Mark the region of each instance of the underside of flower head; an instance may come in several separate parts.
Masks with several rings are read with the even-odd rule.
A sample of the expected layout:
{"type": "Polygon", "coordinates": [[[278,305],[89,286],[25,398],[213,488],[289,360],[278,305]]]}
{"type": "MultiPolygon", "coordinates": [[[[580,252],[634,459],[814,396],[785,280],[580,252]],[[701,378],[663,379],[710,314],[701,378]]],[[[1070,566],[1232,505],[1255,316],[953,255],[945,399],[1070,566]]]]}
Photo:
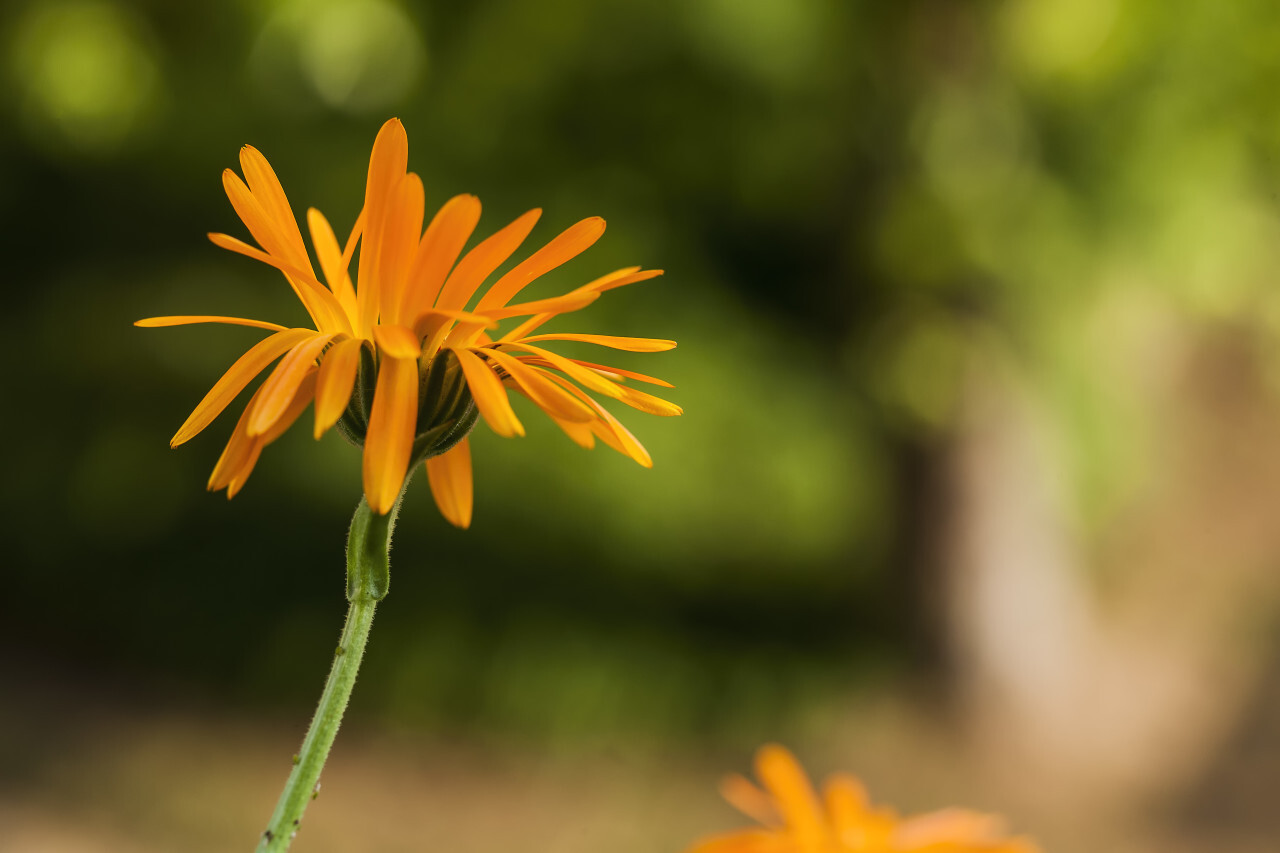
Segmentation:
{"type": "Polygon", "coordinates": [[[373,146],[363,207],[345,241],[340,242],[325,216],[308,209],[307,227],[321,275],[317,274],[297,221],[273,169],[257,150],[246,145],[240,156],[243,178],[228,168],[222,176],[227,195],[258,247],[225,234],[209,234],[214,244],[278,268],[311,318],[313,328],[292,328],[260,320],[206,315],[160,317],[137,321],[141,327],[213,322],[248,326],[272,332],[240,357],[213,387],[170,441],[174,447],[202,432],[258,375],[277,362],[246,406],[208,483],[233,497],[244,485],[264,448],[282,434],[314,403],[314,437],[335,427],[363,449],[363,490],[372,510],[384,515],[395,505],[411,466],[425,461],[433,496],[448,521],[468,527],[473,505],[468,433],[479,417],[502,437],[525,434],[508,398],[511,389],[529,398],[576,443],[589,448],[598,440],[647,467],[652,460],[634,436],[595,399],[596,394],[655,415],[680,415],[679,406],[635,388],[634,383],[671,387],[668,383],[642,374],[559,355],[543,346],[554,341],[577,341],[630,352],[657,352],[674,348],[674,341],[575,333],[537,334],[550,319],[585,308],[608,290],[653,278],[662,272],[631,267],[608,273],[559,297],[516,303],[525,286],[589,248],[605,231],[605,221],[595,216],[574,224],[505,272],[480,293],[488,279],[517,252],[542,213],[533,209],[463,253],[480,219],[480,201],[472,195],[455,196],[427,221],[424,188],[418,175],[407,171],[408,143],[402,124],[394,118],[382,127],[373,146]]]}

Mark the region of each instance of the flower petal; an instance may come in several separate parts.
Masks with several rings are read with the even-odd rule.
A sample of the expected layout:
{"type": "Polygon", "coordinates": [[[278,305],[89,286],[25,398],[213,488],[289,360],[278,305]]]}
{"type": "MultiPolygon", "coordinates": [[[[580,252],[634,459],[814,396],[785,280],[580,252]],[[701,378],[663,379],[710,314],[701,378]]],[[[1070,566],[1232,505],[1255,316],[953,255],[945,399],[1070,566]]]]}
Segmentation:
{"type": "Polygon", "coordinates": [[[242,355],[215,384],[169,442],[174,448],[195,436],[213,421],[240,392],[243,388],[269,364],[300,342],[319,333],[309,329],[290,329],[278,332],[259,342],[242,355]]]}
{"type": "Polygon", "coordinates": [[[310,269],[310,260],[295,217],[279,180],[266,158],[254,147],[245,144],[240,151],[240,163],[250,190],[270,219],[279,242],[281,251],[290,262],[304,269],[310,269]]]}
{"type": "Polygon", "coordinates": [[[557,340],[586,342],[621,350],[636,352],[661,352],[675,348],[676,342],[671,340],[584,334],[557,333],[541,335],[524,338],[525,342],[531,342],[557,340]]]}
{"type": "Polygon", "coordinates": [[[870,805],[866,790],[859,780],[847,774],[835,774],[827,778],[824,787],[824,797],[827,814],[834,831],[839,836],[856,831],[863,822],[870,805]]]}
{"type": "Polygon", "coordinates": [[[272,218],[244,181],[229,167],[222,172],[224,189],[235,211],[252,236],[267,253],[279,256],[282,261],[290,262],[283,240],[276,228],[272,218]]]}
{"type": "Polygon", "coordinates": [[[537,278],[580,254],[596,242],[606,229],[605,221],[600,217],[591,217],[574,224],[501,277],[480,300],[476,311],[482,312],[486,309],[503,307],[526,286],[537,278]]]}
{"type": "Polygon", "coordinates": [[[339,420],[349,404],[359,366],[360,352],[363,343],[360,339],[348,338],[336,342],[325,354],[322,360],[317,381],[314,437],[318,439],[339,420]]]}
{"type": "Polygon", "coordinates": [[[595,441],[595,434],[593,430],[594,422],[575,422],[562,419],[548,412],[548,416],[553,420],[570,439],[580,446],[586,449],[594,449],[595,441]]]}
{"type": "Polygon", "coordinates": [[[1000,841],[1006,835],[1004,821],[997,816],[956,808],[948,808],[942,810],[916,816],[903,820],[895,827],[894,840],[906,849],[948,844],[991,845],[1000,841]]]}
{"type": "Polygon", "coordinates": [[[255,239],[265,251],[265,256],[256,255],[250,246],[237,241],[243,248],[223,243],[209,235],[215,243],[263,261],[282,270],[287,280],[319,329],[323,331],[335,331],[341,328],[340,318],[332,311],[337,304],[330,293],[316,282],[309,258],[304,251],[301,258],[289,250],[286,238],[282,235],[273,218],[239,177],[232,170],[228,169],[223,172],[224,186],[234,208],[255,239]]]}
{"type": "Polygon", "coordinates": [[[193,324],[212,323],[246,326],[275,331],[284,331],[287,327],[264,321],[241,318],[205,315],[175,315],[177,316],[154,317],[135,321],[134,325],[140,327],[164,327],[193,324]]]}
{"type": "MultiPolygon", "coordinates": [[[[662,270],[642,270],[637,265],[612,272],[576,289],[573,293],[602,292],[629,284],[650,279],[662,274],[662,270]]],[[[551,312],[532,317],[502,336],[502,340],[513,340],[527,336],[557,315],[551,312]]]]}
{"type": "Polygon", "coordinates": [[[601,292],[644,281],[663,275],[665,270],[642,270],[638,267],[630,267],[608,274],[585,285],[579,289],[601,292]]]}
{"type": "Polygon", "coordinates": [[[569,359],[544,349],[521,342],[512,342],[504,346],[528,351],[554,368],[562,372],[585,387],[608,396],[620,399],[624,393],[622,387],[594,372],[580,366],[569,359]]]}
{"type": "Polygon", "coordinates": [[[240,470],[248,459],[257,440],[248,435],[248,424],[253,406],[260,397],[261,387],[252,397],[242,413],[208,480],[207,489],[212,492],[225,488],[240,470]]]}
{"type": "Polygon", "coordinates": [[[678,405],[630,387],[615,385],[618,391],[617,399],[632,407],[650,414],[666,417],[683,415],[683,409],[678,405]]]}
{"type": "Polygon", "coordinates": [[[343,310],[334,295],[309,273],[276,256],[261,251],[236,238],[220,233],[209,233],[208,237],[215,245],[238,253],[280,269],[310,315],[318,330],[325,331],[341,331],[350,334],[351,330],[343,310]]]}
{"type": "Polygon", "coordinates": [[[592,432],[614,450],[647,468],[653,468],[652,457],[635,436],[604,407],[566,379],[553,373],[536,368],[531,368],[537,373],[558,385],[582,401],[598,415],[589,422],[592,432]]]}
{"type": "Polygon", "coordinates": [[[478,306],[477,311],[496,320],[519,316],[545,313],[553,316],[579,310],[591,304],[599,298],[599,293],[574,292],[557,297],[512,305],[500,308],[492,307],[481,310],[478,306]]]}
{"type": "Polygon", "coordinates": [[[227,495],[230,500],[242,489],[255,466],[263,448],[276,440],[294,423],[314,397],[314,390],[317,371],[313,369],[304,378],[288,408],[272,428],[266,434],[249,439],[252,443],[249,454],[227,484],[227,495]]]}
{"type": "Polygon", "coordinates": [[[481,359],[469,350],[455,347],[453,351],[459,360],[473,398],[486,422],[497,434],[508,437],[525,434],[524,429],[511,407],[506,390],[499,379],[481,359]]]}
{"type": "Polygon", "coordinates": [[[494,362],[522,388],[534,403],[547,412],[569,421],[582,422],[593,420],[595,416],[590,407],[558,386],[549,379],[510,355],[494,350],[487,349],[482,351],[483,355],[494,362]]]}
{"type": "Polygon", "coordinates": [[[589,362],[579,359],[572,359],[576,364],[591,369],[611,378],[615,376],[627,378],[668,388],[675,388],[672,384],[664,380],[635,372],[589,362]]]}
{"type": "Polygon", "coordinates": [[[730,774],[722,779],[719,788],[722,797],[731,805],[745,815],[766,826],[779,826],[780,824],[775,806],[769,796],[746,778],[738,774],[730,774]]]}
{"type": "Polygon", "coordinates": [[[382,257],[379,263],[380,321],[384,323],[399,323],[407,279],[421,238],[424,213],[424,190],[421,179],[417,174],[410,172],[400,179],[393,190],[383,228],[382,257]]]}
{"type": "Polygon", "coordinates": [[[358,267],[358,288],[357,292],[359,336],[367,338],[378,314],[380,297],[378,271],[382,256],[383,236],[392,194],[397,182],[406,175],[408,144],[403,125],[394,118],[383,124],[375,140],[370,159],[364,208],[366,217],[358,267]]]}
{"type": "Polygon", "coordinates": [[[253,411],[248,426],[250,436],[264,435],[272,428],[288,408],[303,380],[310,372],[316,369],[316,360],[335,335],[316,335],[297,344],[280,362],[262,386],[260,397],[252,407],[253,411]]]}
{"type": "Polygon", "coordinates": [[[469,438],[464,438],[446,453],[427,459],[426,465],[431,491],[441,513],[452,524],[463,529],[470,527],[473,504],[473,482],[469,438]]]}
{"type": "Polygon", "coordinates": [[[415,431],[418,402],[418,366],[415,359],[385,356],[381,361],[363,456],[363,482],[366,499],[374,513],[385,514],[391,510],[402,489],[410,458],[415,431]]]}
{"type": "Polygon", "coordinates": [[[458,264],[446,281],[437,300],[436,308],[463,310],[483,281],[515,251],[527,236],[542,213],[539,208],[529,211],[470,250],[458,264]]]}
{"type": "Polygon", "coordinates": [[[459,195],[452,198],[436,213],[420,240],[402,302],[402,318],[414,324],[426,310],[433,306],[444,282],[479,220],[481,209],[480,201],[474,195],[459,195]]]}
{"type": "Polygon", "coordinates": [[[373,336],[379,348],[393,358],[400,359],[417,359],[421,354],[420,344],[413,331],[402,326],[396,325],[381,324],[373,327],[373,336]]]}
{"type": "Polygon", "coordinates": [[[214,491],[227,487],[229,500],[242,488],[255,466],[262,449],[274,441],[288,429],[314,397],[316,371],[312,370],[303,380],[288,407],[272,429],[264,435],[252,436],[248,434],[248,426],[253,410],[261,395],[261,387],[249,402],[209,479],[208,489],[214,491]]]}
{"type": "Polygon", "coordinates": [[[800,840],[809,840],[819,838],[824,834],[824,822],[817,797],[806,775],[792,753],[777,744],[768,744],[759,749],[755,761],[757,777],[774,799],[778,810],[789,830],[800,840]]]}
{"type": "Polygon", "coordinates": [[[331,290],[351,322],[355,323],[356,311],[356,300],[354,287],[350,278],[347,263],[350,258],[345,258],[330,224],[321,212],[315,208],[308,208],[308,224],[313,243],[323,272],[331,290]]]}

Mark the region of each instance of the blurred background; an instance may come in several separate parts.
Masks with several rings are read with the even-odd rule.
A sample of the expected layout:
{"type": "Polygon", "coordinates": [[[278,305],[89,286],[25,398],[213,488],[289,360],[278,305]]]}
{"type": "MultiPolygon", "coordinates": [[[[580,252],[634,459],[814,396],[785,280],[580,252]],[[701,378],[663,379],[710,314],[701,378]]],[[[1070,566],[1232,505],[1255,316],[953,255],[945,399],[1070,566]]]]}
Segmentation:
{"type": "Polygon", "coordinates": [[[132,329],[139,317],[203,312],[305,323],[291,291],[273,271],[208,244],[207,230],[244,235],[218,182],[245,142],[267,154],[298,212],[317,205],[343,233],[358,214],[371,140],[389,115],[403,119],[431,209],[458,192],[481,196],[487,234],[534,205],[546,210],[531,247],[588,214],[611,223],[598,246],[536,286],[545,297],[627,264],[666,268],[664,278],[615,292],[557,328],[675,338],[677,351],[611,362],[672,380],[682,419],[618,411],[657,460],[650,472],[607,450],[584,453],[521,399],[526,439],[475,431],[476,523],[463,533],[441,520],[420,477],[411,486],[396,537],[392,577],[345,727],[296,847],[299,853],[426,850],[678,851],[699,835],[740,825],[714,788],[768,739],[790,744],[816,776],[842,767],[906,812],[958,805],[1003,812],[1052,851],[1263,852],[1280,827],[1280,396],[1280,11],[1271,0],[1170,4],[1146,0],[683,0],[478,0],[469,4],[331,0],[175,4],[151,0],[43,0],[0,6],[0,219],[4,228],[7,362],[0,509],[6,540],[0,614],[0,849],[22,853],[247,850],[267,818],[318,695],[344,612],[343,541],[360,486],[358,453],[332,433],[318,445],[298,429],[273,446],[234,502],[202,489],[235,415],[174,452],[166,441],[217,377],[261,333],[241,328],[132,329]]]}

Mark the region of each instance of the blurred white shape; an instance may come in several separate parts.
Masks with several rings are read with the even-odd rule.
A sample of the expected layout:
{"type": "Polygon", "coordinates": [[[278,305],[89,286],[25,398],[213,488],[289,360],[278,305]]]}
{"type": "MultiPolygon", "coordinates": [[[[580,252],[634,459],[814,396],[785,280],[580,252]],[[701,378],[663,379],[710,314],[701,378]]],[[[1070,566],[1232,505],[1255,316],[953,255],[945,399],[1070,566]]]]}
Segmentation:
{"type": "Polygon", "coordinates": [[[262,29],[251,61],[251,70],[266,95],[295,106],[299,90],[328,107],[352,114],[377,114],[395,105],[408,96],[424,70],[426,55],[425,45],[413,20],[397,4],[383,0],[294,0],[280,4],[270,15],[262,29]]]}
{"type": "Polygon", "coordinates": [[[42,147],[50,142],[83,152],[108,152],[119,147],[155,104],[160,78],[157,56],[143,22],[117,5],[97,0],[74,0],[70,2],[47,2],[32,6],[16,23],[11,43],[10,66],[27,131],[42,147]]]}

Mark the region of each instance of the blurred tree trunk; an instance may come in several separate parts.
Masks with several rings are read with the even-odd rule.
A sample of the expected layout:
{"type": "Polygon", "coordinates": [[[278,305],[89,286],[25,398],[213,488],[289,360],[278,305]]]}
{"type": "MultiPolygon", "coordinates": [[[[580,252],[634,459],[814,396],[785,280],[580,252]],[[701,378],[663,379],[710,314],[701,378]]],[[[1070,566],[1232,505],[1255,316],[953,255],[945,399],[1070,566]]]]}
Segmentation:
{"type": "Polygon", "coordinates": [[[942,601],[955,692],[964,725],[988,768],[1019,786],[1036,779],[1037,798],[1080,815],[1142,806],[1188,788],[1218,752],[1258,688],[1267,650],[1248,621],[1275,616],[1256,604],[1275,595],[1274,565],[1280,542],[1271,507],[1280,506],[1280,415],[1273,395],[1258,378],[1257,361],[1234,334],[1176,352],[1164,378],[1121,373],[1108,379],[1151,397],[1149,480],[1105,535],[1082,531],[1074,518],[1069,465],[1063,456],[1061,424],[994,359],[981,359],[967,374],[956,431],[941,465],[944,514],[938,548],[942,601]]]}

